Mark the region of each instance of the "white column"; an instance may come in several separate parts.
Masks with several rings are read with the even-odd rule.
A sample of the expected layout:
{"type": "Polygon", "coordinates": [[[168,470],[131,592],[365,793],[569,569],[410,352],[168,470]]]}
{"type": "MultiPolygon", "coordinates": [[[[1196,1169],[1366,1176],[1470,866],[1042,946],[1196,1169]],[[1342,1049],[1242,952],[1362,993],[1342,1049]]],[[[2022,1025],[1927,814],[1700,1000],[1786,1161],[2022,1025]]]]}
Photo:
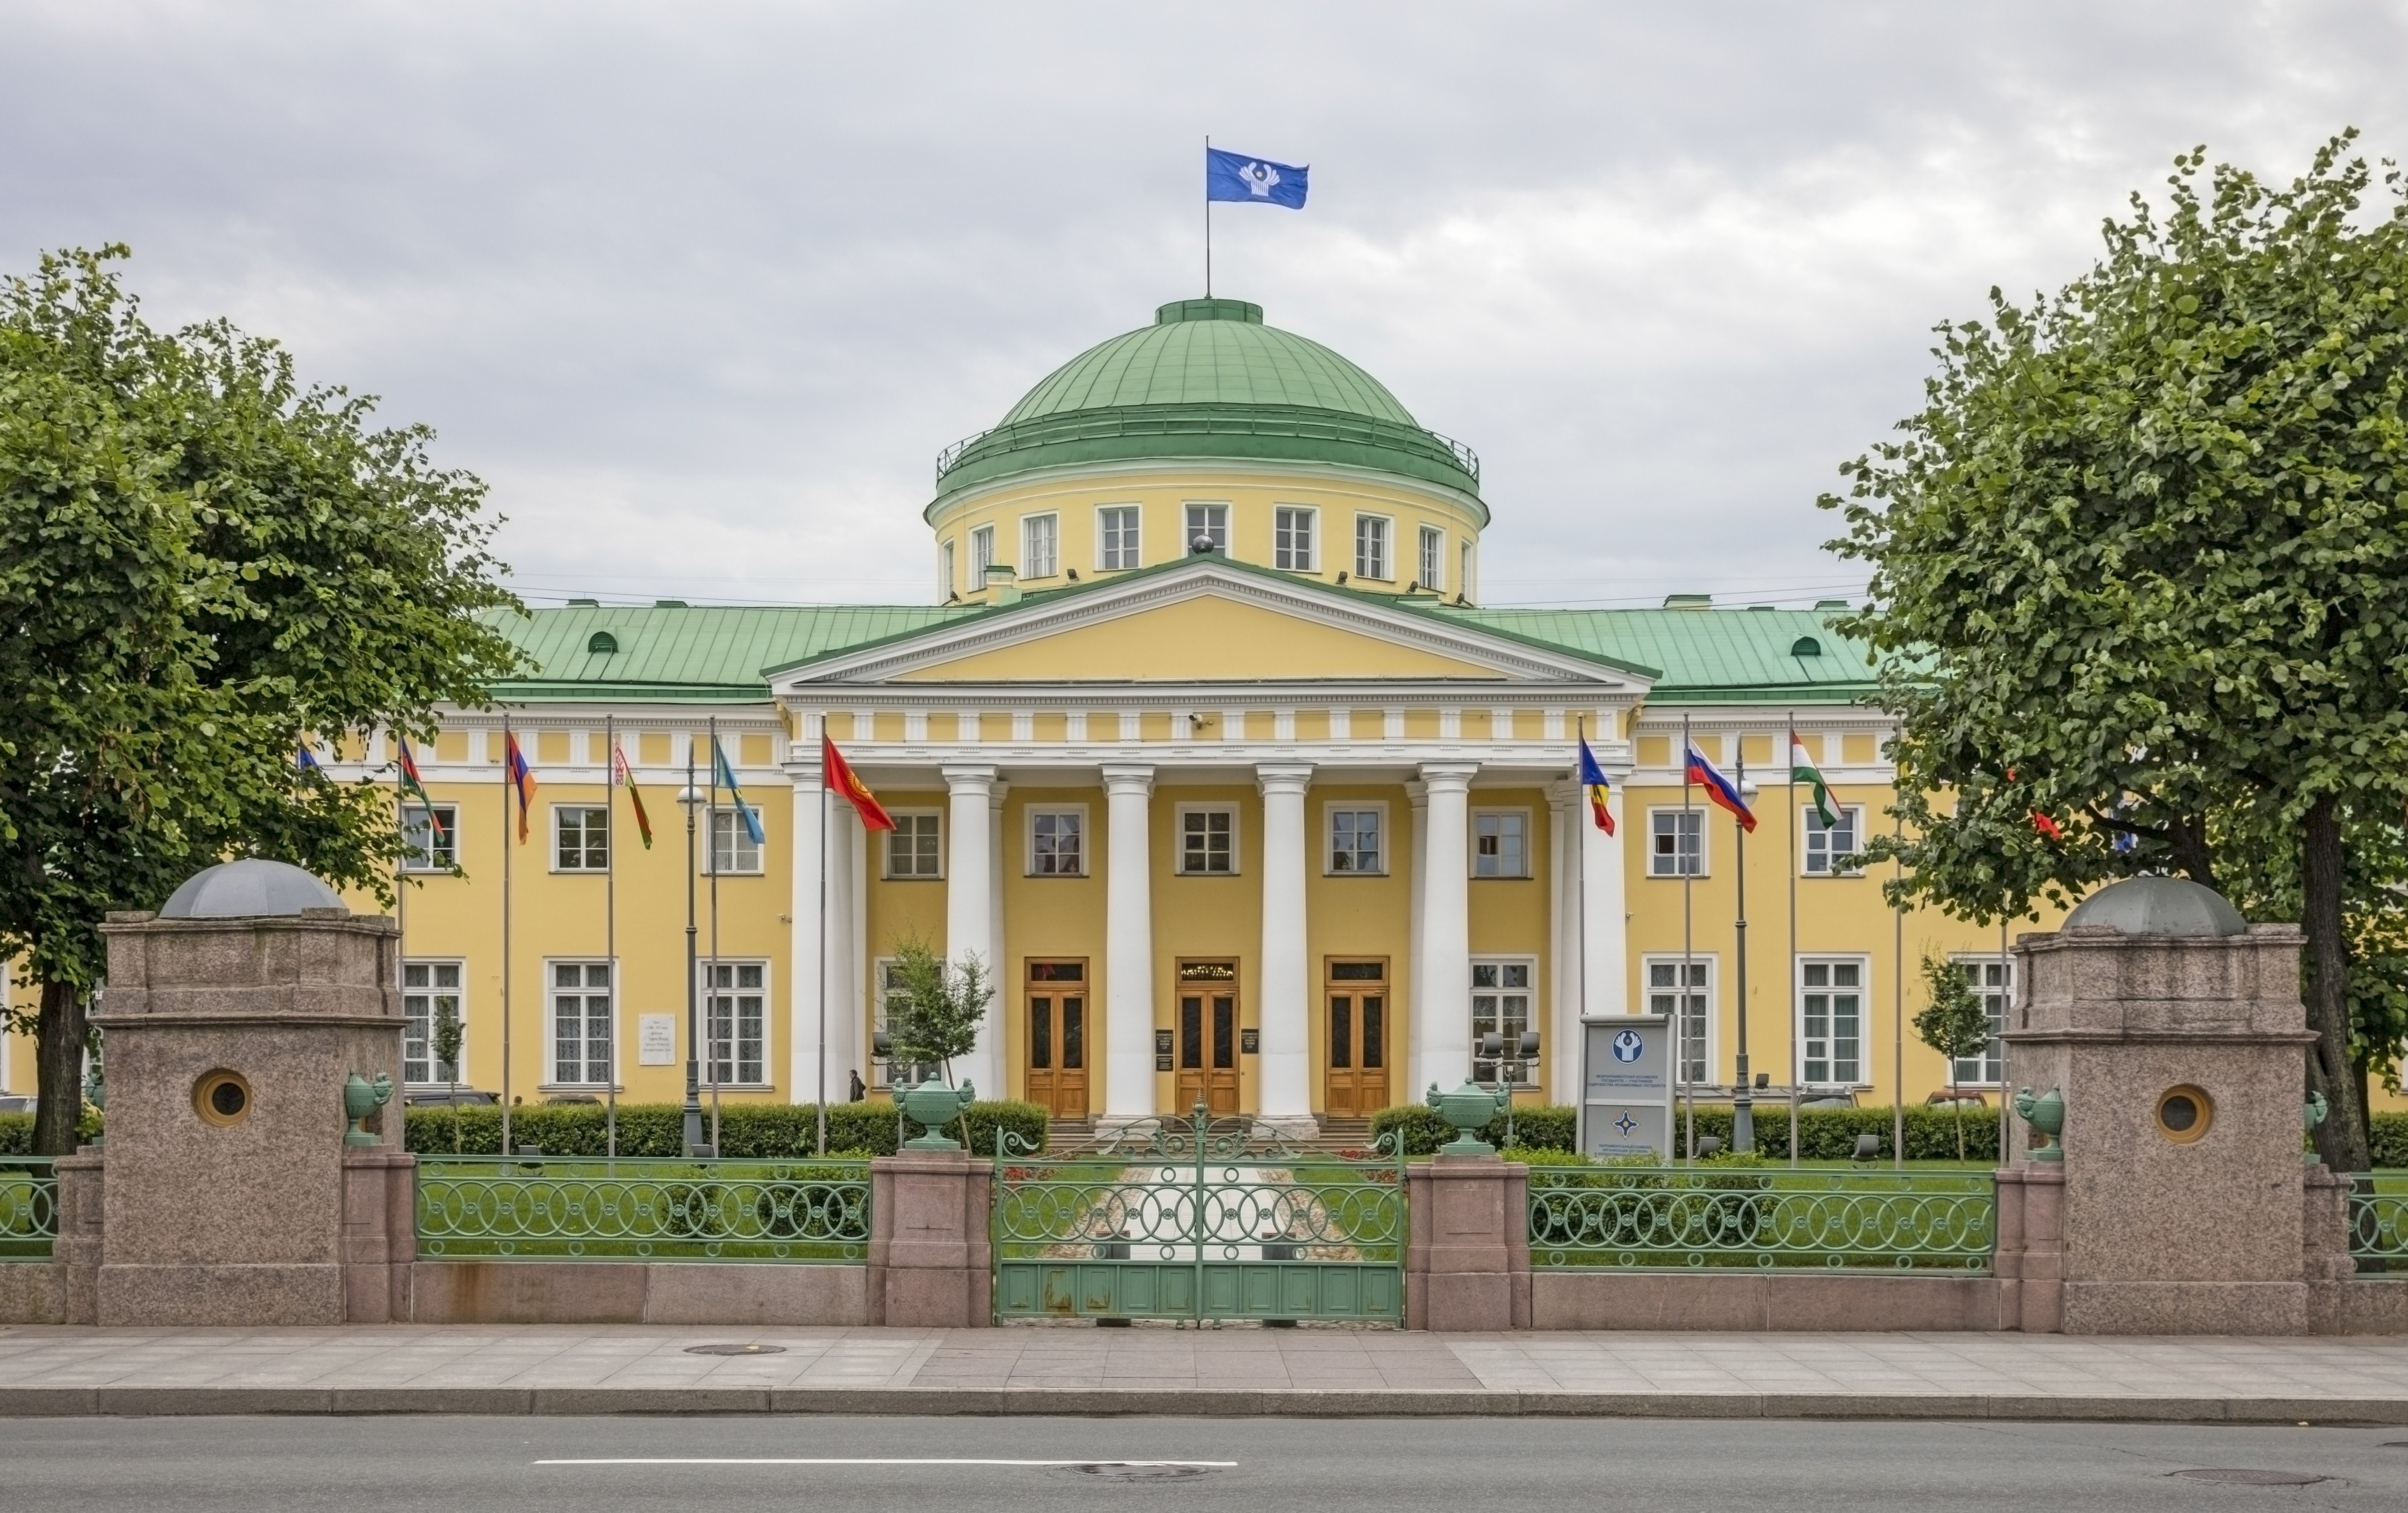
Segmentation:
{"type": "MultiPolygon", "coordinates": [[[[1425,1002],[1426,958],[1424,951],[1424,897],[1428,839],[1426,784],[1414,779],[1404,784],[1410,806],[1410,841],[1408,974],[1406,1000],[1409,1032],[1405,1059],[1397,1059],[1391,1049],[1391,1065],[1417,1068],[1425,1002]]],[[[1400,1104],[1420,1099],[1426,1084],[1391,1090],[1393,1098],[1400,1104]]]]}
{"type": "Polygon", "coordinates": [[[1578,827],[1590,823],[1579,786],[1567,780],[1550,784],[1546,791],[1550,807],[1551,863],[1548,883],[1550,917],[1551,990],[1545,1049],[1552,1102],[1576,1106],[1580,1093],[1581,938],[1578,924],[1578,884],[1584,832],[1578,827]]]}
{"type": "Polygon", "coordinates": [[[1423,990],[1413,1026],[1415,1078],[1412,1092],[1419,1092],[1432,1083],[1450,1090],[1464,1081],[1470,1073],[1469,898],[1469,783],[1478,768],[1470,764],[1426,764],[1420,768],[1427,803],[1427,857],[1421,878],[1423,990]]]}
{"type": "Polygon", "coordinates": [[[1586,963],[1580,1011],[1584,1018],[1621,1015],[1630,1012],[1626,905],[1624,782],[1627,771],[1607,770],[1610,782],[1609,810],[1615,821],[1615,835],[1609,836],[1597,828],[1584,795],[1574,811],[1573,821],[1580,838],[1576,884],[1585,881],[1579,893],[1581,953],[1586,963]]]}
{"type": "Polygon", "coordinates": [[[822,886],[825,840],[824,772],[814,751],[812,760],[786,764],[792,786],[792,809],[790,963],[787,992],[790,1006],[788,1093],[790,1103],[804,1104],[814,1100],[820,1082],[819,1028],[822,991],[825,974],[822,886]]]}
{"type": "Polygon", "coordinates": [[[1105,978],[1106,1075],[1104,1120],[1120,1124],[1154,1114],[1154,973],[1150,877],[1150,796],[1154,775],[1152,766],[1111,764],[1101,768],[1107,793],[1107,902],[1105,978]]]}
{"type": "MultiPolygon", "coordinates": [[[[993,766],[948,766],[940,769],[950,790],[945,957],[955,966],[973,955],[992,972],[996,966],[991,792],[996,775],[993,766]]],[[[982,1098],[1002,1096],[1000,1045],[1001,992],[997,993],[970,1054],[953,1063],[954,1080],[970,1079],[982,1098]]]]}
{"type": "MultiPolygon", "coordinates": [[[[852,1071],[858,1063],[857,1011],[855,950],[859,927],[856,912],[854,878],[858,868],[863,831],[852,806],[832,797],[822,798],[827,829],[826,934],[823,974],[824,986],[825,1096],[832,1103],[846,1102],[852,1071]]],[[[800,1101],[815,1100],[820,1090],[815,1086],[798,1092],[800,1101]]],[[[815,1037],[822,1032],[816,1022],[811,1028],[815,1037]]]]}
{"type": "Polygon", "coordinates": [[[1271,1125],[1310,1135],[1319,1128],[1311,1112],[1309,1024],[1314,996],[1309,964],[1306,888],[1306,794],[1312,770],[1309,765],[1263,765],[1255,768],[1263,800],[1261,980],[1258,1117],[1271,1125]]]}

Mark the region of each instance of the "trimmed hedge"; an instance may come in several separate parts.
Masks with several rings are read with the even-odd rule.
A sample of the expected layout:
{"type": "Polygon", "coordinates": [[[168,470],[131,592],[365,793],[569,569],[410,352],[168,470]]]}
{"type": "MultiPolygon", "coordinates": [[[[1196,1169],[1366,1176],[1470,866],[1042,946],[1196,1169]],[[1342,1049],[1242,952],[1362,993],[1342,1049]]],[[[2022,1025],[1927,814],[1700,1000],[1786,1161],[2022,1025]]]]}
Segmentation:
{"type": "MultiPolygon", "coordinates": [[[[1406,1155],[1428,1155],[1456,1137],[1456,1129],[1426,1105],[1402,1105],[1380,1110],[1371,1117],[1370,1127],[1374,1140],[1393,1130],[1402,1130],[1406,1155]]],[[[1514,1144],[1517,1149],[1569,1151],[1577,1150],[1576,1111],[1569,1106],[1543,1106],[1517,1108],[1512,1115],[1514,1144]]],[[[1501,1148],[1506,1144],[1507,1119],[1500,1113],[1478,1132],[1481,1138],[1501,1148]]]]}
{"type": "MultiPolygon", "coordinates": [[[[1801,1109],[1799,1115],[1800,1160],[1841,1161],[1853,1158],[1858,1133],[1877,1135],[1885,1159],[1890,1154],[1894,1112],[1887,1106],[1801,1109]]],[[[1454,1137],[1454,1128],[1426,1106],[1409,1105],[1382,1109],[1371,1118],[1374,1137],[1392,1129],[1403,1130],[1408,1155],[1427,1155],[1454,1137]]],[[[1530,1149],[1576,1150],[1576,1110],[1563,1105],[1515,1110],[1516,1146],[1530,1149]]],[[[1956,1154],[1955,1117],[1947,1110],[1911,1106],[1906,1111],[1906,1155],[1913,1160],[1956,1160],[1956,1154]]],[[[1787,1106],[1763,1103],[1756,1107],[1756,1147],[1761,1153],[1785,1161],[1789,1155],[1787,1106]]],[[[1993,1163],[1998,1159],[1997,1110],[1964,1113],[1965,1159],[1993,1163]]],[[[2408,1165],[2408,1113],[2377,1115],[2377,1165],[2408,1165]],[[2386,1156],[2385,1133],[2394,1134],[2398,1153],[2386,1156]]],[[[1732,1113],[1728,1105],[1699,1105],[1696,1111],[1696,1134],[1717,1136],[1729,1147],[1732,1113]]],[[[1502,1148],[1506,1123],[1501,1114],[1480,1131],[1481,1137],[1502,1148]]],[[[1686,1135],[1686,1113],[1675,1108],[1676,1142],[1686,1135]]]]}
{"type": "MultiPolygon", "coordinates": [[[[22,1156],[33,1154],[32,1148],[35,1114],[28,1113],[0,1113],[0,1156],[22,1156]]],[[[86,1105],[79,1120],[79,1140],[87,1144],[101,1133],[103,1120],[100,1111],[86,1105]]]]}
{"type": "MultiPolygon", "coordinates": [[[[732,1158],[779,1158],[811,1154],[816,1145],[817,1108],[813,1105],[725,1104],[721,1111],[721,1156],[732,1158]]],[[[607,1106],[597,1104],[544,1104],[512,1108],[512,1143],[537,1146],[548,1156],[603,1156],[608,1149],[607,1106]]],[[[405,1145],[413,1153],[500,1154],[500,1107],[494,1106],[438,1106],[408,1107],[405,1116],[405,1145]]],[[[891,1156],[897,1149],[897,1112],[890,1102],[864,1102],[827,1106],[829,1152],[891,1156]]],[[[621,1104],[617,1108],[618,1154],[628,1157],[676,1157],[683,1154],[681,1104],[621,1104]]],[[[1007,1128],[1041,1149],[1049,1128],[1045,1108],[1026,1102],[973,1103],[966,1117],[970,1149],[992,1155],[997,1128],[1007,1128]]],[[[906,1138],[923,1134],[921,1125],[907,1120],[906,1138]]],[[[957,1126],[947,1132],[962,1139],[957,1126]]]]}

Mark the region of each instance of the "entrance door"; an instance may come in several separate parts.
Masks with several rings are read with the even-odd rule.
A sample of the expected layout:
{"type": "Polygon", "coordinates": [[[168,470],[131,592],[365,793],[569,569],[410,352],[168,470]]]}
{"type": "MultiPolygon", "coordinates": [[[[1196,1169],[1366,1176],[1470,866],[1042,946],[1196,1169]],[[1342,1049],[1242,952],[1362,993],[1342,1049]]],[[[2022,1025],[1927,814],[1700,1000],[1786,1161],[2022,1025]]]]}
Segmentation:
{"type": "Polygon", "coordinates": [[[1213,1116],[1238,1112],[1237,965],[1230,962],[1182,962],[1179,965],[1177,1093],[1180,1110],[1190,1109],[1201,1097],[1213,1116]]]}
{"type": "Polygon", "coordinates": [[[1387,1041],[1387,963],[1383,960],[1330,960],[1326,966],[1326,1052],[1324,1112],[1338,1117],[1366,1117],[1388,1106],[1387,1041]]]}
{"type": "Polygon", "coordinates": [[[1026,1098],[1047,1108],[1054,1118],[1083,1119],[1089,1110],[1084,1053],[1085,962],[1078,961],[1028,961],[1025,989],[1026,1015],[1026,1098]]]}

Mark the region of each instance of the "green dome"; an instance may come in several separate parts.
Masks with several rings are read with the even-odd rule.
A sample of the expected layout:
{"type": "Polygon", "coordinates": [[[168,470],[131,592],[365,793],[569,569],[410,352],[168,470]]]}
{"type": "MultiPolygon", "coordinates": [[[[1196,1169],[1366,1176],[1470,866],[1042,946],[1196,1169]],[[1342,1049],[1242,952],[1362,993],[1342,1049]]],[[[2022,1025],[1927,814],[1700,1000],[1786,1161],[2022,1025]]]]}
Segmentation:
{"type": "Polygon", "coordinates": [[[1478,498],[1478,463],[1469,448],[1422,428],[1388,389],[1354,363],[1317,342],[1264,324],[1261,306],[1231,299],[1193,299],[1160,306],[1153,325],[1111,338],[1075,357],[1034,387],[995,428],[948,449],[938,460],[939,495],[1041,468],[1127,460],[1224,459],[1328,463],[1372,468],[1440,484],[1478,498]]]}

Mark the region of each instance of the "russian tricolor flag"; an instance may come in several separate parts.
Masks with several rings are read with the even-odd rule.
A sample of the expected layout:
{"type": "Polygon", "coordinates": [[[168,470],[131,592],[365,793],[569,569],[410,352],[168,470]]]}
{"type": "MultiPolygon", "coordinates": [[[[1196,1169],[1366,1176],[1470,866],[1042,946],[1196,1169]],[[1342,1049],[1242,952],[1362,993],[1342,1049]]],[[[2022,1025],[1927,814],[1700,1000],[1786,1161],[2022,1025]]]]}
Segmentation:
{"type": "Polygon", "coordinates": [[[1752,833],[1756,824],[1756,818],[1743,800],[1736,785],[1727,778],[1692,744],[1687,748],[1685,781],[1703,787],[1710,801],[1731,814],[1743,830],[1752,833]]]}

